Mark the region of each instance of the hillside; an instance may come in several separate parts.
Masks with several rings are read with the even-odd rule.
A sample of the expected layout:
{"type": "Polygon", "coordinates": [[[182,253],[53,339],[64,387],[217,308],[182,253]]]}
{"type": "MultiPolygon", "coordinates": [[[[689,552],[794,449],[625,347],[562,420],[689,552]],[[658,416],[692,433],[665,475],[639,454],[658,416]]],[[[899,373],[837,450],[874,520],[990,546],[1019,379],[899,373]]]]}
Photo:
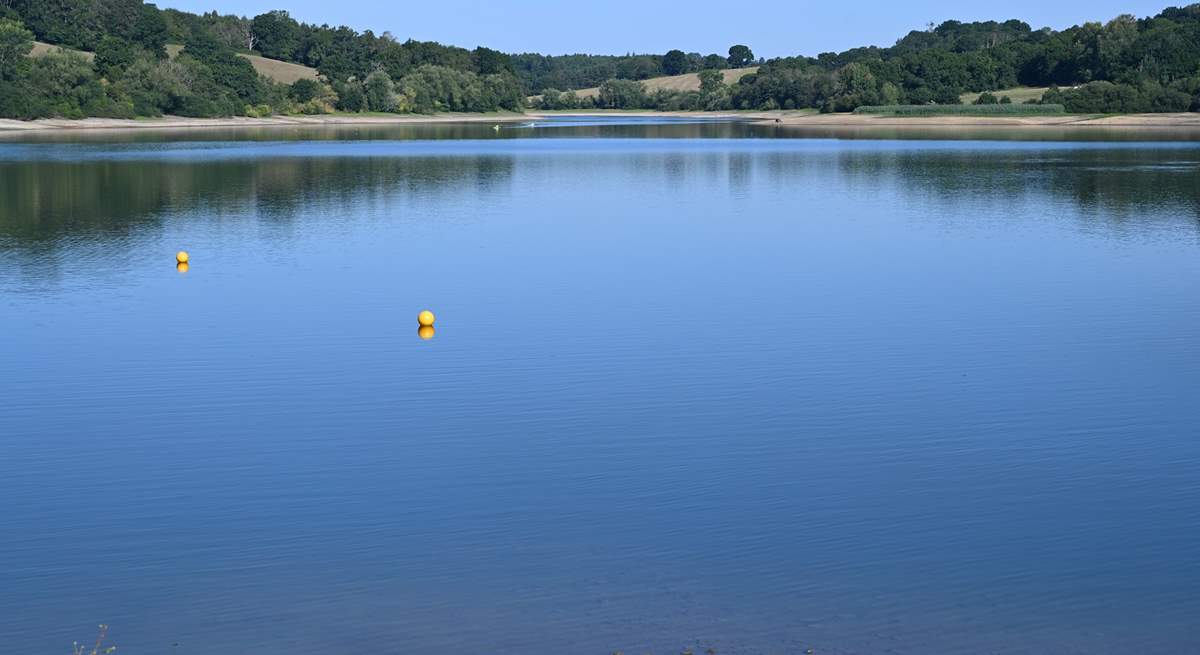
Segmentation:
{"type": "MultiPolygon", "coordinates": [[[[1015,103],[1019,104],[1031,100],[1040,101],[1042,97],[1049,88],[1044,87],[1017,87],[1013,88],[993,91],[990,92],[996,97],[1007,96],[1015,103]]],[[[980,97],[981,93],[965,93],[960,96],[960,101],[964,104],[972,104],[980,97]]]]}
{"type": "MultiPolygon", "coordinates": [[[[643,80],[642,83],[648,92],[653,92],[658,90],[679,91],[696,91],[700,89],[700,82],[698,73],[690,73],[681,75],[660,77],[643,80]]],[[[734,84],[744,76],[757,72],[758,67],[745,67],[747,68],[727,69],[722,71],[725,83],[730,85],[734,84]]],[[[581,98],[590,97],[598,97],[599,91],[598,87],[576,90],[576,95],[581,98]]]]}
{"type": "MultiPolygon", "coordinates": [[[[318,79],[318,73],[315,69],[300,65],[266,58],[261,56],[239,53],[239,56],[249,61],[258,73],[276,82],[287,84],[291,84],[301,79],[318,79]]],[[[34,57],[42,56],[51,52],[62,51],[76,52],[89,60],[94,59],[94,53],[69,49],[40,42],[35,42],[33,49],[29,55],[34,57]]],[[[184,46],[178,45],[166,45],[168,55],[173,58],[179,54],[184,46]]]]}
{"type": "MultiPolygon", "coordinates": [[[[298,64],[271,59],[257,55],[242,53],[238,53],[239,56],[249,61],[258,73],[276,82],[287,84],[291,84],[301,79],[317,80],[319,75],[316,69],[298,64]]],[[[170,57],[176,57],[184,47],[180,45],[168,44],[166,48],[170,57]]]]}
{"type": "Polygon", "coordinates": [[[32,50],[30,51],[29,56],[33,57],[37,57],[56,52],[74,52],[81,55],[90,61],[94,59],[94,53],[82,51],[74,50],[40,42],[35,42],[32,50]]]}

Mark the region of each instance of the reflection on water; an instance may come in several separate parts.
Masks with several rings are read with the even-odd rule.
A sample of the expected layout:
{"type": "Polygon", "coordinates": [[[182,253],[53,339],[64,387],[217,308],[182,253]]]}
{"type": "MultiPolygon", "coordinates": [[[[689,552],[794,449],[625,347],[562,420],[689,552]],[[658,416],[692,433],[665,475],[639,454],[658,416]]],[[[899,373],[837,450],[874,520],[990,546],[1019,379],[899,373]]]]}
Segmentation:
{"type": "Polygon", "coordinates": [[[544,162],[580,169],[580,153],[624,158],[620,168],[651,183],[673,185],[700,171],[723,178],[733,190],[816,181],[837,181],[851,192],[901,188],[907,194],[926,194],[948,205],[964,200],[963,194],[1015,203],[1032,196],[1104,210],[1103,216],[1120,222],[1150,220],[1165,214],[1174,220],[1200,216],[1200,149],[1173,147],[1037,144],[1016,145],[885,143],[840,144],[826,141],[749,141],[685,147],[646,139],[637,141],[549,143],[547,148],[476,144],[466,155],[459,147],[443,150],[422,142],[404,148],[307,144],[287,149],[223,143],[192,152],[188,143],[117,152],[103,149],[83,153],[71,146],[56,150],[20,148],[0,159],[0,194],[4,199],[0,236],[21,248],[52,247],[66,235],[109,238],[116,248],[131,230],[155,230],[169,213],[202,212],[221,214],[250,210],[268,222],[288,221],[301,207],[351,211],[357,206],[416,195],[431,199],[456,195],[465,184],[484,192],[504,193],[520,157],[524,166],[538,169],[544,162]],[[93,156],[97,162],[78,161],[93,156]]]}
{"type": "Polygon", "coordinates": [[[379,651],[526,653],[676,652],[691,645],[723,652],[1179,654],[1198,651],[1200,499],[1196,395],[1200,390],[1200,149],[1191,144],[902,141],[767,138],[760,125],[602,125],[515,130],[466,125],[200,136],[166,143],[146,134],[0,143],[0,638],[13,653],[55,652],[102,620],[123,652],[348,653],[379,651]],[[415,314],[434,307],[447,327],[410,329],[415,314]],[[167,266],[182,248],[190,262],[167,266]]]}

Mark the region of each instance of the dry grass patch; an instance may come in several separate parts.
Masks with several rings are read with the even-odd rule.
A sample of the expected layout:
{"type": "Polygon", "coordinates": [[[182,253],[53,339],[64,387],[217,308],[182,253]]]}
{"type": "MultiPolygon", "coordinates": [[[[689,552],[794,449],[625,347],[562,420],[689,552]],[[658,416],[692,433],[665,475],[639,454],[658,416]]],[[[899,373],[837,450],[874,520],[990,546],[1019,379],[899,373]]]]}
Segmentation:
{"type": "MultiPolygon", "coordinates": [[[[652,93],[657,90],[684,91],[698,91],[700,87],[700,80],[697,72],[680,75],[652,78],[641,81],[648,93],[652,93]]],[[[734,84],[744,76],[757,72],[758,66],[736,69],[727,69],[722,71],[726,84],[734,84]]],[[[599,97],[599,87],[576,90],[576,95],[581,98],[588,97],[599,97]]]]}
{"type": "MultiPolygon", "coordinates": [[[[256,55],[241,53],[237,55],[248,60],[259,74],[279,83],[291,84],[301,79],[318,80],[318,74],[316,69],[297,64],[270,59],[256,55]]],[[[168,44],[166,48],[169,56],[174,58],[182,51],[183,46],[175,44],[168,44]]]]}
{"type": "MultiPolygon", "coordinates": [[[[1029,100],[1040,100],[1044,94],[1048,89],[1047,87],[1017,87],[1008,89],[989,92],[998,98],[1004,96],[1008,96],[1013,103],[1021,104],[1029,100]]],[[[979,93],[965,93],[960,96],[960,99],[963,104],[972,104],[983,94],[979,93]]]]}
{"type": "Polygon", "coordinates": [[[29,54],[32,57],[38,57],[53,53],[59,52],[72,53],[80,55],[90,61],[94,59],[95,55],[91,52],[81,51],[48,44],[40,42],[35,42],[33,48],[29,54]]]}

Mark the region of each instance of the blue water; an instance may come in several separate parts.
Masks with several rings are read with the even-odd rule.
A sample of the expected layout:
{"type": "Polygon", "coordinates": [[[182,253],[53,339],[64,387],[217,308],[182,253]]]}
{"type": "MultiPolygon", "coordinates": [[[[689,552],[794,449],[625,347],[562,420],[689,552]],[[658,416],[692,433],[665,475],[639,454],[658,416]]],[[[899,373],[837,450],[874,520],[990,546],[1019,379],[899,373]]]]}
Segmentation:
{"type": "Polygon", "coordinates": [[[65,652],[103,621],[122,653],[676,653],[687,646],[727,653],[1200,653],[1200,403],[1200,144],[796,139],[781,131],[740,124],[603,124],[539,130],[472,126],[174,137],[93,137],[81,143],[0,142],[0,644],[13,654],[65,652]],[[432,340],[418,338],[415,315],[427,307],[439,316],[432,340]],[[190,270],[176,271],[174,252],[190,251],[190,270]]]}

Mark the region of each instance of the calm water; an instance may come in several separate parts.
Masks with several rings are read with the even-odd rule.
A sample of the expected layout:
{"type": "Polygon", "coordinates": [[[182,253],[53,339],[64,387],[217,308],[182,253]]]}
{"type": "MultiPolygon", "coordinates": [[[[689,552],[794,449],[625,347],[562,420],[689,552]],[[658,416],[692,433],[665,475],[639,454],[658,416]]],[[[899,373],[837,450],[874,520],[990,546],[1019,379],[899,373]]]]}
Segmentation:
{"type": "Polygon", "coordinates": [[[10,653],[64,653],[103,620],[124,654],[674,653],[689,645],[731,653],[1200,653],[1200,144],[805,139],[777,129],[738,124],[601,124],[550,127],[454,126],[263,132],[111,135],[0,141],[0,641],[10,653]],[[425,307],[439,315],[433,340],[418,339],[414,316],[425,307]],[[173,265],[177,249],[193,255],[185,275],[173,265]]]}

